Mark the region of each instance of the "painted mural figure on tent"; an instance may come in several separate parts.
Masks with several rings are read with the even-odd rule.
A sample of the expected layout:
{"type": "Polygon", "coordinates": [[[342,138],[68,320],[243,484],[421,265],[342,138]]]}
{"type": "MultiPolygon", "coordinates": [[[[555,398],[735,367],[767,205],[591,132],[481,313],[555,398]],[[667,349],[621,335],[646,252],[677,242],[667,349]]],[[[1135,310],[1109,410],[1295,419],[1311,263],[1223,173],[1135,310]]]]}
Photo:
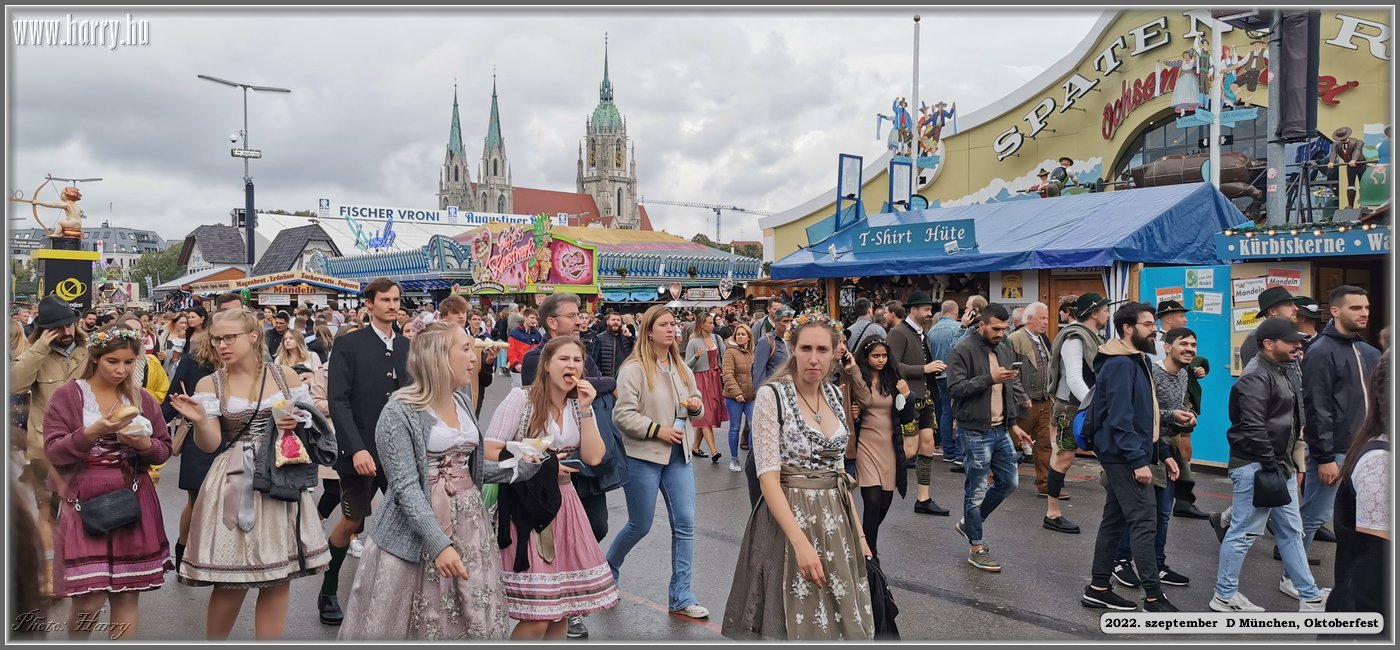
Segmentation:
{"type": "Polygon", "coordinates": [[[1252,106],[1253,98],[1261,83],[1267,83],[1266,78],[1268,64],[1267,39],[1256,39],[1251,41],[1251,50],[1241,55],[1235,66],[1235,84],[1230,87],[1240,103],[1247,107],[1252,106]]]}
{"type": "Polygon", "coordinates": [[[1182,58],[1178,60],[1167,60],[1159,61],[1162,65],[1181,70],[1170,100],[1178,116],[1183,116],[1196,110],[1201,104],[1201,63],[1194,49],[1189,49],[1182,52],[1182,58]]]}
{"type": "Polygon", "coordinates": [[[899,156],[909,156],[912,150],[913,132],[914,125],[912,117],[908,110],[907,99],[900,97],[893,100],[891,108],[893,115],[889,116],[881,114],[877,114],[877,139],[879,139],[883,122],[887,120],[892,123],[892,130],[887,141],[887,148],[899,156]]]}
{"type": "Polygon", "coordinates": [[[955,119],[956,111],[956,102],[950,107],[945,103],[940,101],[931,107],[926,105],[921,107],[918,132],[920,133],[920,156],[930,156],[934,154],[937,143],[941,140],[943,130],[949,120],[955,119]]]}

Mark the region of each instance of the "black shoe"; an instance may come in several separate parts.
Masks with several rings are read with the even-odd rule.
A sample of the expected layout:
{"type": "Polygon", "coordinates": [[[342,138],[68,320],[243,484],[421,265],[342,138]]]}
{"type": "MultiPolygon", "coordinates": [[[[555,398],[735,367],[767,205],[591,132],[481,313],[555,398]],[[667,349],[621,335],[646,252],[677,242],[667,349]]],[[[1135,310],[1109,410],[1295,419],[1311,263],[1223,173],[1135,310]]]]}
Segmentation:
{"type": "Polygon", "coordinates": [[[954,465],[950,468],[950,472],[957,473],[966,473],[965,463],[955,461],[954,465]]]}
{"type": "Polygon", "coordinates": [[[701,450],[692,450],[692,457],[704,458],[708,458],[709,454],[701,450]]]}
{"type": "Polygon", "coordinates": [[[1073,534],[1078,534],[1081,532],[1079,526],[1070,522],[1064,515],[1053,518],[1047,517],[1043,518],[1043,528],[1058,532],[1073,534]]]}
{"type": "Polygon", "coordinates": [[[1164,613],[1177,612],[1181,611],[1162,595],[1153,600],[1148,600],[1144,598],[1142,607],[1144,612],[1153,612],[1164,613]]]}
{"type": "Polygon", "coordinates": [[[1210,524],[1214,530],[1219,543],[1223,543],[1223,539],[1229,528],[1223,525],[1223,515],[1220,513],[1211,513],[1209,517],[1210,524]]]}
{"type": "Polygon", "coordinates": [[[341,625],[344,616],[336,595],[320,594],[318,598],[318,605],[320,622],[327,625],[333,625],[337,626],[341,625]]]}
{"type": "Polygon", "coordinates": [[[566,636],[571,639],[588,638],[589,632],[584,622],[583,617],[578,616],[568,618],[568,624],[566,636]]]}
{"type": "Polygon", "coordinates": [[[1086,586],[1081,597],[1081,603],[1084,607],[1115,610],[1120,611],[1133,611],[1137,609],[1137,604],[1118,595],[1111,588],[1102,591],[1096,590],[1091,586],[1086,586]]]}
{"type": "Polygon", "coordinates": [[[1192,503],[1181,502],[1177,501],[1175,505],[1173,511],[1174,516],[1183,518],[1194,519],[1208,519],[1210,515],[1200,510],[1192,503]]]}
{"type": "Polygon", "coordinates": [[[723,454],[719,452],[715,452],[711,457],[712,464],[718,464],[723,455],[723,454]]]}
{"type": "Polygon", "coordinates": [[[1337,539],[1334,532],[1325,526],[1321,526],[1315,533],[1314,538],[1315,541],[1330,543],[1336,543],[1337,539]]]}
{"type": "Polygon", "coordinates": [[[1141,582],[1137,572],[1131,560],[1116,562],[1112,574],[1112,580],[1123,586],[1134,589],[1140,588],[1141,582]]]}
{"type": "Polygon", "coordinates": [[[942,507],[932,499],[924,501],[917,501],[914,509],[917,514],[927,514],[941,516],[948,516],[951,512],[947,509],[942,507]]]}
{"type": "Polygon", "coordinates": [[[1174,586],[1189,586],[1189,578],[1171,570],[1168,566],[1162,565],[1159,571],[1159,583],[1174,586]]]}
{"type": "MultiPolygon", "coordinates": [[[[1316,566],[1320,566],[1322,562],[1321,558],[1317,558],[1309,556],[1307,559],[1309,565],[1316,566]]],[[[1278,546],[1276,544],[1273,551],[1273,559],[1280,561],[1282,561],[1281,553],[1278,546]]]]}

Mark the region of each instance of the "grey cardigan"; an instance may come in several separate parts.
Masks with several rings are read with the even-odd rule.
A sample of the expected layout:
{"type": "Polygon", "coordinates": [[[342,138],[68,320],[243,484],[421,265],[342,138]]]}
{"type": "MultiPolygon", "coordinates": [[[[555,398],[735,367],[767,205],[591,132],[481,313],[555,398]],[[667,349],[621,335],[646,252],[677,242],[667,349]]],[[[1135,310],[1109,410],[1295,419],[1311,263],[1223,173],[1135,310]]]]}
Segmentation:
{"type": "MultiPolygon", "coordinates": [[[[427,438],[437,419],[428,409],[411,406],[392,397],[382,412],[375,433],[387,486],[382,510],[375,518],[370,533],[377,545],[392,555],[409,562],[433,561],[453,541],[442,530],[430,504],[427,438]]],[[[483,442],[470,454],[468,462],[473,483],[479,488],[486,483],[510,483],[515,471],[501,468],[496,462],[486,460],[483,452],[485,431],[481,431],[483,442]]],[[[476,424],[470,396],[459,390],[455,395],[464,401],[469,418],[476,424]]],[[[519,480],[526,480],[538,470],[539,465],[521,464],[519,480]]]]}
{"type": "MultiPolygon", "coordinates": [[[[711,370],[707,352],[707,347],[703,340],[698,338],[691,338],[687,344],[685,351],[685,357],[688,367],[695,373],[711,370]]],[[[714,340],[717,346],[718,358],[722,361],[727,346],[720,337],[713,333],[710,335],[714,340]]]]}

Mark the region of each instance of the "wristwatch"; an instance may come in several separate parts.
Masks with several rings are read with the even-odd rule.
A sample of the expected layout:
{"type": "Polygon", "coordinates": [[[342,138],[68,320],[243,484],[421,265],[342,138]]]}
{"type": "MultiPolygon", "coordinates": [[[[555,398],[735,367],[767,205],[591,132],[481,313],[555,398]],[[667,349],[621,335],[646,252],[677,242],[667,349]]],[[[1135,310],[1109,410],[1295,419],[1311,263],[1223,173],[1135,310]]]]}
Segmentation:
{"type": "Polygon", "coordinates": [[[590,408],[587,410],[579,410],[579,417],[582,419],[594,418],[594,411],[590,408]]]}

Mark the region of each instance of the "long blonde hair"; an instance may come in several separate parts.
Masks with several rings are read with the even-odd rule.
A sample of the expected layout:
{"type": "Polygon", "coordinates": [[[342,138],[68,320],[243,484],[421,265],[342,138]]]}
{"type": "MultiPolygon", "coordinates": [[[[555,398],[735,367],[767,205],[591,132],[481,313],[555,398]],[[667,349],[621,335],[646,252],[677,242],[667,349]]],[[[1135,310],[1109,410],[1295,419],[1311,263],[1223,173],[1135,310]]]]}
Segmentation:
{"type": "Polygon", "coordinates": [[[197,360],[204,361],[200,357],[207,353],[211,359],[209,363],[217,367],[219,363],[219,356],[210,339],[210,334],[214,324],[225,321],[235,321],[241,324],[250,335],[252,343],[250,352],[255,355],[258,361],[258,368],[255,376],[261,377],[268,355],[265,332],[257,325],[256,317],[250,310],[244,309],[216,312],[202,329],[187,346],[192,346],[197,360]],[[199,345],[194,347],[196,340],[199,345]]]}
{"type": "MultiPolygon", "coordinates": [[[[675,315],[672,311],[663,305],[654,305],[645,312],[638,327],[637,341],[631,354],[623,364],[634,363],[640,363],[645,375],[647,390],[653,389],[656,375],[661,369],[652,344],[648,338],[656,322],[664,315],[675,315]]],[[[694,389],[696,385],[692,373],[684,361],[677,344],[673,342],[668,351],[669,360],[673,369],[681,378],[683,383],[687,388],[694,389]]]]}
{"type": "Polygon", "coordinates": [[[409,385],[397,391],[390,397],[405,404],[421,408],[432,404],[445,396],[450,396],[457,388],[453,383],[452,369],[447,362],[453,343],[454,333],[463,332],[461,328],[450,322],[438,321],[424,327],[412,340],[407,365],[411,381],[409,385]]]}
{"type": "Polygon", "coordinates": [[[299,364],[304,364],[312,354],[305,343],[305,337],[300,330],[289,329],[284,336],[283,341],[276,353],[275,360],[278,365],[290,367],[299,364]],[[285,345],[286,340],[294,341],[296,345],[296,359],[292,359],[285,345]]]}
{"type": "Polygon", "coordinates": [[[552,406],[549,397],[549,387],[551,376],[548,370],[549,362],[560,348],[570,345],[577,346],[585,357],[588,351],[577,336],[570,335],[550,339],[541,347],[535,380],[529,388],[529,399],[533,410],[524,435],[530,438],[540,438],[547,427],[552,406]]]}

